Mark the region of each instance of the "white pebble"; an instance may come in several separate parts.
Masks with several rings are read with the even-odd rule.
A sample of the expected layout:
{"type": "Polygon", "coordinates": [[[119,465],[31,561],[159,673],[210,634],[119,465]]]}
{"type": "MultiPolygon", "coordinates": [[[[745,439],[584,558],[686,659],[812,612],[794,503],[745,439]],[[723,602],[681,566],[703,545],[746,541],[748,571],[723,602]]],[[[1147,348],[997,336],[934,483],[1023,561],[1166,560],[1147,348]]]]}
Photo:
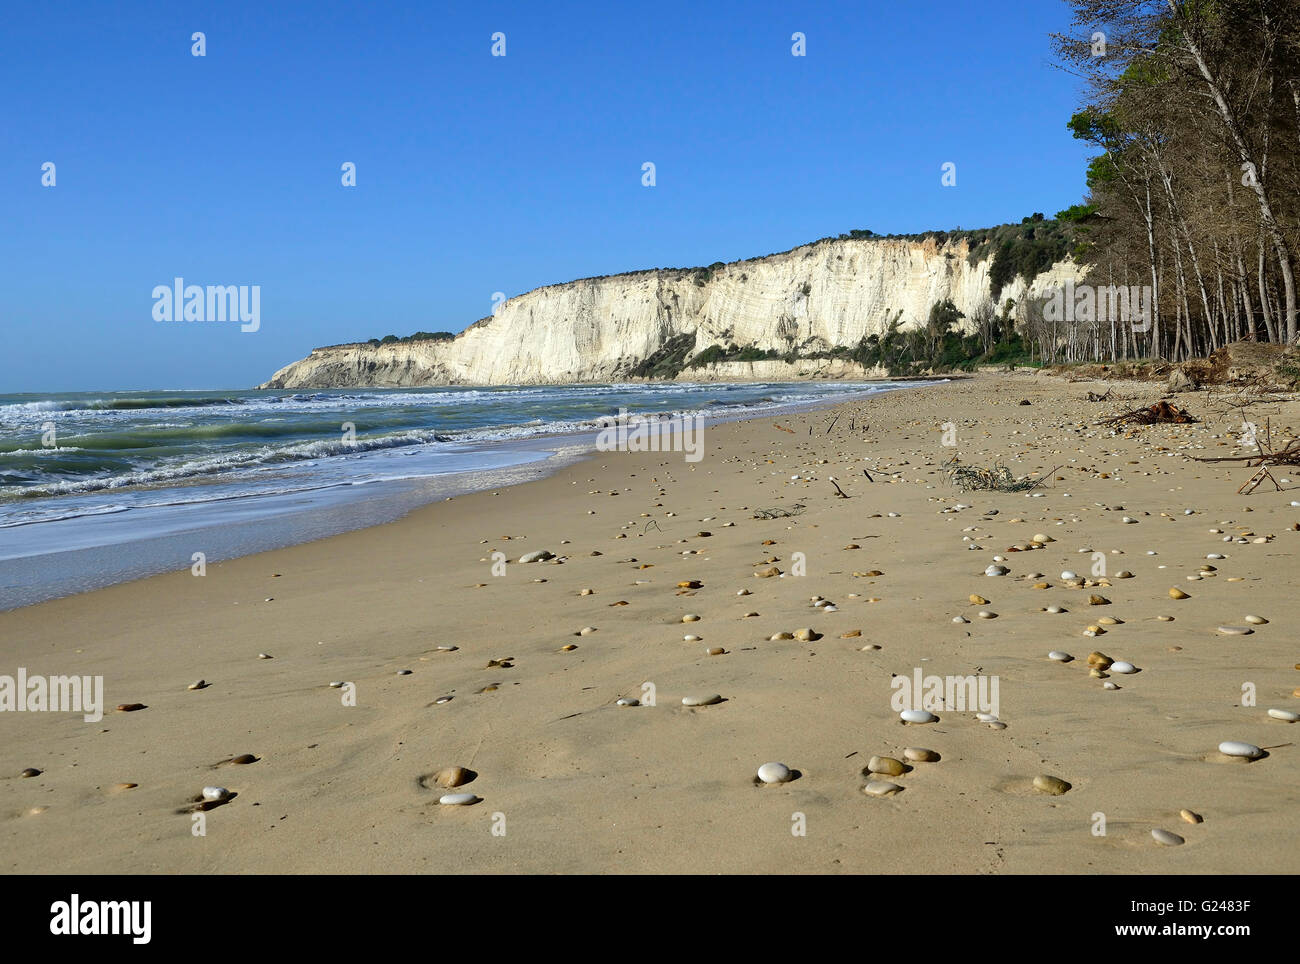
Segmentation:
{"type": "Polygon", "coordinates": [[[480,799],[474,793],[456,793],[454,794],[444,794],[439,799],[439,805],[458,806],[468,805],[478,801],[480,799]]]}
{"type": "Polygon", "coordinates": [[[904,722],[922,724],[929,723],[937,721],[938,717],[928,711],[922,710],[905,710],[900,712],[900,717],[904,722]]]}
{"type": "Polygon", "coordinates": [[[1109,668],[1110,672],[1120,674],[1132,674],[1137,672],[1137,668],[1132,663],[1125,661],[1114,661],[1109,668]]]}
{"type": "Polygon", "coordinates": [[[1300,721],[1300,714],[1284,709],[1270,708],[1267,713],[1272,718],[1288,722],[1293,722],[1300,721]]]}
{"type": "Polygon", "coordinates": [[[1178,835],[1160,828],[1156,828],[1151,830],[1151,835],[1157,843],[1166,846],[1178,846],[1185,842],[1184,838],[1178,835]]]}
{"type": "Polygon", "coordinates": [[[766,784],[786,783],[792,778],[791,770],[784,764],[777,762],[769,762],[759,767],[757,774],[759,779],[766,784]]]}
{"type": "Polygon", "coordinates": [[[1219,744],[1218,748],[1220,753],[1228,756],[1243,757],[1250,759],[1254,759],[1263,755],[1261,748],[1252,744],[1240,741],[1224,741],[1219,744]]]}
{"type": "Polygon", "coordinates": [[[1061,651],[1051,651],[1048,655],[1049,658],[1055,661],[1066,662],[1072,661],[1073,657],[1068,653],[1061,651]]]}
{"type": "Polygon", "coordinates": [[[206,801],[213,802],[224,801],[230,797],[230,792],[227,788],[216,786],[207,786],[202,789],[202,798],[206,801]]]}
{"type": "Polygon", "coordinates": [[[704,706],[716,704],[722,701],[722,697],[718,694],[706,694],[708,695],[687,696],[682,699],[683,706],[704,706]]]}

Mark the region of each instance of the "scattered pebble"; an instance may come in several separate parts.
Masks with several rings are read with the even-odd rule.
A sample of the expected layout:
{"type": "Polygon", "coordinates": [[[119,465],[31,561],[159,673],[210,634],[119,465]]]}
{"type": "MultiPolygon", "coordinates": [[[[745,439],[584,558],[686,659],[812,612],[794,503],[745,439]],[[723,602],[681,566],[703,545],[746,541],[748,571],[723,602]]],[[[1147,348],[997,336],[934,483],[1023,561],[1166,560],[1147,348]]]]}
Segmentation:
{"type": "Polygon", "coordinates": [[[888,796],[897,793],[904,788],[899,785],[888,781],[878,780],[872,780],[863,787],[863,792],[869,795],[880,797],[888,796]]]}
{"type": "Polygon", "coordinates": [[[775,784],[789,782],[792,778],[792,772],[785,764],[777,762],[768,762],[759,767],[757,773],[758,779],[765,784],[775,784]]]}
{"type": "Polygon", "coordinates": [[[439,799],[439,804],[450,806],[461,806],[470,805],[479,801],[479,797],[472,793],[460,793],[458,794],[448,794],[442,795],[439,799]]]}
{"type": "Polygon", "coordinates": [[[708,694],[704,695],[696,695],[683,697],[682,702],[683,706],[694,707],[712,705],[722,702],[722,697],[718,694],[708,694]]]}
{"type": "Polygon", "coordinates": [[[909,747],[904,749],[903,754],[905,759],[912,762],[936,762],[940,759],[940,755],[936,751],[927,748],[909,747]]]}
{"type": "Polygon", "coordinates": [[[1227,756],[1251,759],[1257,759],[1263,755],[1262,749],[1252,744],[1240,741],[1223,741],[1218,746],[1219,752],[1227,756]]]}
{"type": "Polygon", "coordinates": [[[937,721],[938,717],[934,714],[925,710],[905,710],[900,712],[900,717],[905,723],[922,724],[927,724],[937,721]]]}
{"type": "Polygon", "coordinates": [[[1151,835],[1158,844],[1165,846],[1176,846],[1181,845],[1186,842],[1183,837],[1166,830],[1159,828],[1151,829],[1151,835]]]}
{"type": "Polygon", "coordinates": [[[1039,775],[1033,778],[1033,785],[1036,790],[1052,795],[1062,795],[1071,789],[1071,784],[1057,777],[1048,775],[1039,775]]]}

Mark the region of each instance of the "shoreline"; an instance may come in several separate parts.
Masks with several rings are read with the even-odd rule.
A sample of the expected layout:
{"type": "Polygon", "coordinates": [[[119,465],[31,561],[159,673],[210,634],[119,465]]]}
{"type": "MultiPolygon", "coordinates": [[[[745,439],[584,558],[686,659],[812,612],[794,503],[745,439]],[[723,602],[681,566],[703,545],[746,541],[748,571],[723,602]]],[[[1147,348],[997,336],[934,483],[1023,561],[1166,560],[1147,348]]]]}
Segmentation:
{"type": "MultiPolygon", "coordinates": [[[[1291,629],[1300,618],[1290,587],[1270,576],[1294,562],[1300,488],[1239,498],[1240,467],[1184,462],[1179,446],[1216,446],[1227,424],[1153,426],[1113,437],[1091,425],[1107,408],[1080,401],[1091,384],[1026,376],[986,377],[711,426],[702,463],[687,464],[678,453],[599,453],[537,481],[425,505],[394,522],[209,566],[203,579],[179,571],[0,613],[0,630],[11,643],[3,672],[102,674],[107,712],[97,725],[67,713],[1,713],[3,772],[40,769],[36,778],[0,780],[0,835],[9,872],[121,873],[388,872],[902,873],[1295,873],[1300,760],[1289,725],[1267,717],[1268,707],[1296,708],[1291,629]],[[903,726],[891,704],[892,680],[919,672],[997,677],[1001,730],[954,709],[930,725],[903,726]],[[944,424],[953,423],[964,464],[1008,463],[1018,476],[1065,465],[1036,493],[960,492],[944,482],[944,424]],[[904,747],[932,747],[939,761],[913,764],[890,797],[862,793],[872,755],[903,756],[904,747]],[[1087,591],[1064,586],[1056,572],[1092,566],[1090,549],[1136,574],[1087,591]],[[441,806],[434,773],[453,764],[473,770],[474,807],[441,806]],[[1094,648],[1141,669],[1106,691],[1083,660],[1094,648]],[[232,790],[195,837],[189,802],[205,784],[232,790]],[[1263,760],[1232,766],[1214,754],[1223,739],[1271,747],[1263,760]],[[991,558],[1038,532],[1056,540],[1040,550],[1007,554],[1008,577],[985,577],[991,558]],[[754,769],[777,759],[799,772],[788,785],[755,786],[754,769]],[[1216,633],[1248,612],[1269,618],[1248,637],[1216,633]],[[1267,543],[1226,544],[1208,529],[1247,529],[1267,543]],[[1069,793],[1050,797],[1031,786],[1041,773],[1068,781],[1069,793]],[[1185,837],[1186,846],[1160,847],[1149,835],[1157,826],[1185,837]],[[1216,578],[1185,579],[1215,551],[1216,578]],[[1098,615],[1116,618],[1097,639],[1081,633],[1098,615]],[[723,702],[692,709],[682,697],[713,693],[723,702]],[[346,705],[331,680],[355,684],[355,705],[346,705]],[[1243,679],[1258,689],[1257,706],[1240,705],[1243,679]],[[542,548],[558,558],[526,565],[515,560],[542,548]],[[770,640],[809,626],[819,640],[770,640]],[[765,522],[756,510],[806,508],[765,522]],[[1202,825],[1181,824],[1180,807],[1203,814],[1202,825]],[[791,834],[793,813],[806,817],[806,836],[791,834]],[[1069,650],[1075,662],[1049,661],[1048,649],[1069,650]],[[1096,812],[1107,817],[1106,836],[1093,833],[1096,812]],[[494,576],[494,552],[511,561],[494,576]],[[222,763],[247,752],[253,764],[222,763]]],[[[1284,400],[1272,424],[1300,424],[1300,402],[1284,400]]],[[[1204,415],[1210,394],[1179,399],[1204,415]]]]}
{"type": "MultiPolygon", "coordinates": [[[[43,549],[25,551],[10,538],[9,555],[0,559],[0,612],[189,567],[199,551],[205,563],[223,561],[300,544],[398,520],[422,506],[485,489],[521,484],[547,477],[571,462],[597,454],[598,429],[538,434],[460,444],[467,452],[477,450],[478,458],[500,456],[502,465],[380,479],[362,484],[344,482],[274,494],[237,496],[212,500],[189,500],[105,513],[90,511],[58,519],[33,521],[0,529],[43,549]],[[53,531],[71,530],[54,549],[45,548],[53,531]]],[[[705,425],[821,408],[880,392],[875,388],[843,397],[784,403],[748,412],[746,407],[720,408],[718,414],[701,416],[705,425]]],[[[914,379],[889,390],[906,390],[924,379],[914,379]]],[[[896,384],[900,379],[885,379],[881,385],[896,384]]],[[[657,423],[663,414],[651,414],[657,423]]]]}

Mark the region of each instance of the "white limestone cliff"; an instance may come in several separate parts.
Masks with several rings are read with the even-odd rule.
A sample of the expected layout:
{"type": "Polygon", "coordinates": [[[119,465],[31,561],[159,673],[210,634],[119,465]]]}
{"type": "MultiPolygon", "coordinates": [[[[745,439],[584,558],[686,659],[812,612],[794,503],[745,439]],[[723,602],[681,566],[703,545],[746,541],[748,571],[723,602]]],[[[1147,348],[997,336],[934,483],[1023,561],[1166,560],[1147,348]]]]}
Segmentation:
{"type": "MultiPolygon", "coordinates": [[[[839,346],[855,347],[863,336],[884,332],[890,320],[900,317],[904,327],[924,323],[933,304],[950,298],[966,316],[990,296],[990,257],[969,263],[967,243],[937,245],[934,240],[855,239],[822,241],[768,257],[736,262],[714,269],[710,276],[674,269],[644,271],[546,286],[507,300],[493,316],[472,325],[453,340],[409,342],[385,345],[353,344],[319,348],[277,372],[262,388],[395,387],[625,381],[637,365],[677,337],[679,344],[694,337],[691,355],[716,344],[810,353],[839,346]]],[[[759,362],[755,377],[862,377],[861,365],[808,361],[792,364],[759,362]]],[[[1028,291],[1032,297],[1083,274],[1068,258],[1035,278],[1028,291]]],[[[746,363],[730,362],[682,373],[682,379],[741,377],[746,363]]],[[[1026,283],[1019,277],[999,294],[999,302],[1026,297],[1026,283]]]]}

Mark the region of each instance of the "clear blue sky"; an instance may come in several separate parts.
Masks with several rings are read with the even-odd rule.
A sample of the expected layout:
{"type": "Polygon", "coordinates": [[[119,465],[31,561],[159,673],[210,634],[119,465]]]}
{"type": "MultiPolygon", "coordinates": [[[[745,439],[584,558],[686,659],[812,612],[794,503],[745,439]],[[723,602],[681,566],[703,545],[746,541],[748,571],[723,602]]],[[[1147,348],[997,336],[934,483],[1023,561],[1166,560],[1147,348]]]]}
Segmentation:
{"type": "Polygon", "coordinates": [[[540,285],[641,268],[697,265],[771,253],[858,227],[885,233],[988,226],[1061,209],[1081,199],[1086,152],[1064,129],[1076,99],[1075,81],[1052,67],[1047,33],[1067,27],[1067,7],[1056,0],[887,0],[801,5],[771,1],[626,3],[56,2],[7,5],[0,37],[0,333],[0,392],[251,386],[319,345],[422,330],[458,330],[491,312],[493,291],[512,296],[540,285]],[[179,275],[189,283],[261,285],[261,329],[153,321],[151,290],[179,275]],[[957,164],[957,187],[942,188],[940,165],[957,164]],[[357,187],[339,184],[344,161],[357,164],[357,187]],[[491,57],[491,35],[505,32],[507,56],[491,57]],[[56,187],[41,187],[41,165],[56,163],[56,187]],[[640,184],[645,160],[657,164],[657,186],[640,184]],[[190,55],[194,31],[206,33],[206,57],[190,55]],[[807,56],[790,55],[795,30],[806,34],[807,56]]]}

